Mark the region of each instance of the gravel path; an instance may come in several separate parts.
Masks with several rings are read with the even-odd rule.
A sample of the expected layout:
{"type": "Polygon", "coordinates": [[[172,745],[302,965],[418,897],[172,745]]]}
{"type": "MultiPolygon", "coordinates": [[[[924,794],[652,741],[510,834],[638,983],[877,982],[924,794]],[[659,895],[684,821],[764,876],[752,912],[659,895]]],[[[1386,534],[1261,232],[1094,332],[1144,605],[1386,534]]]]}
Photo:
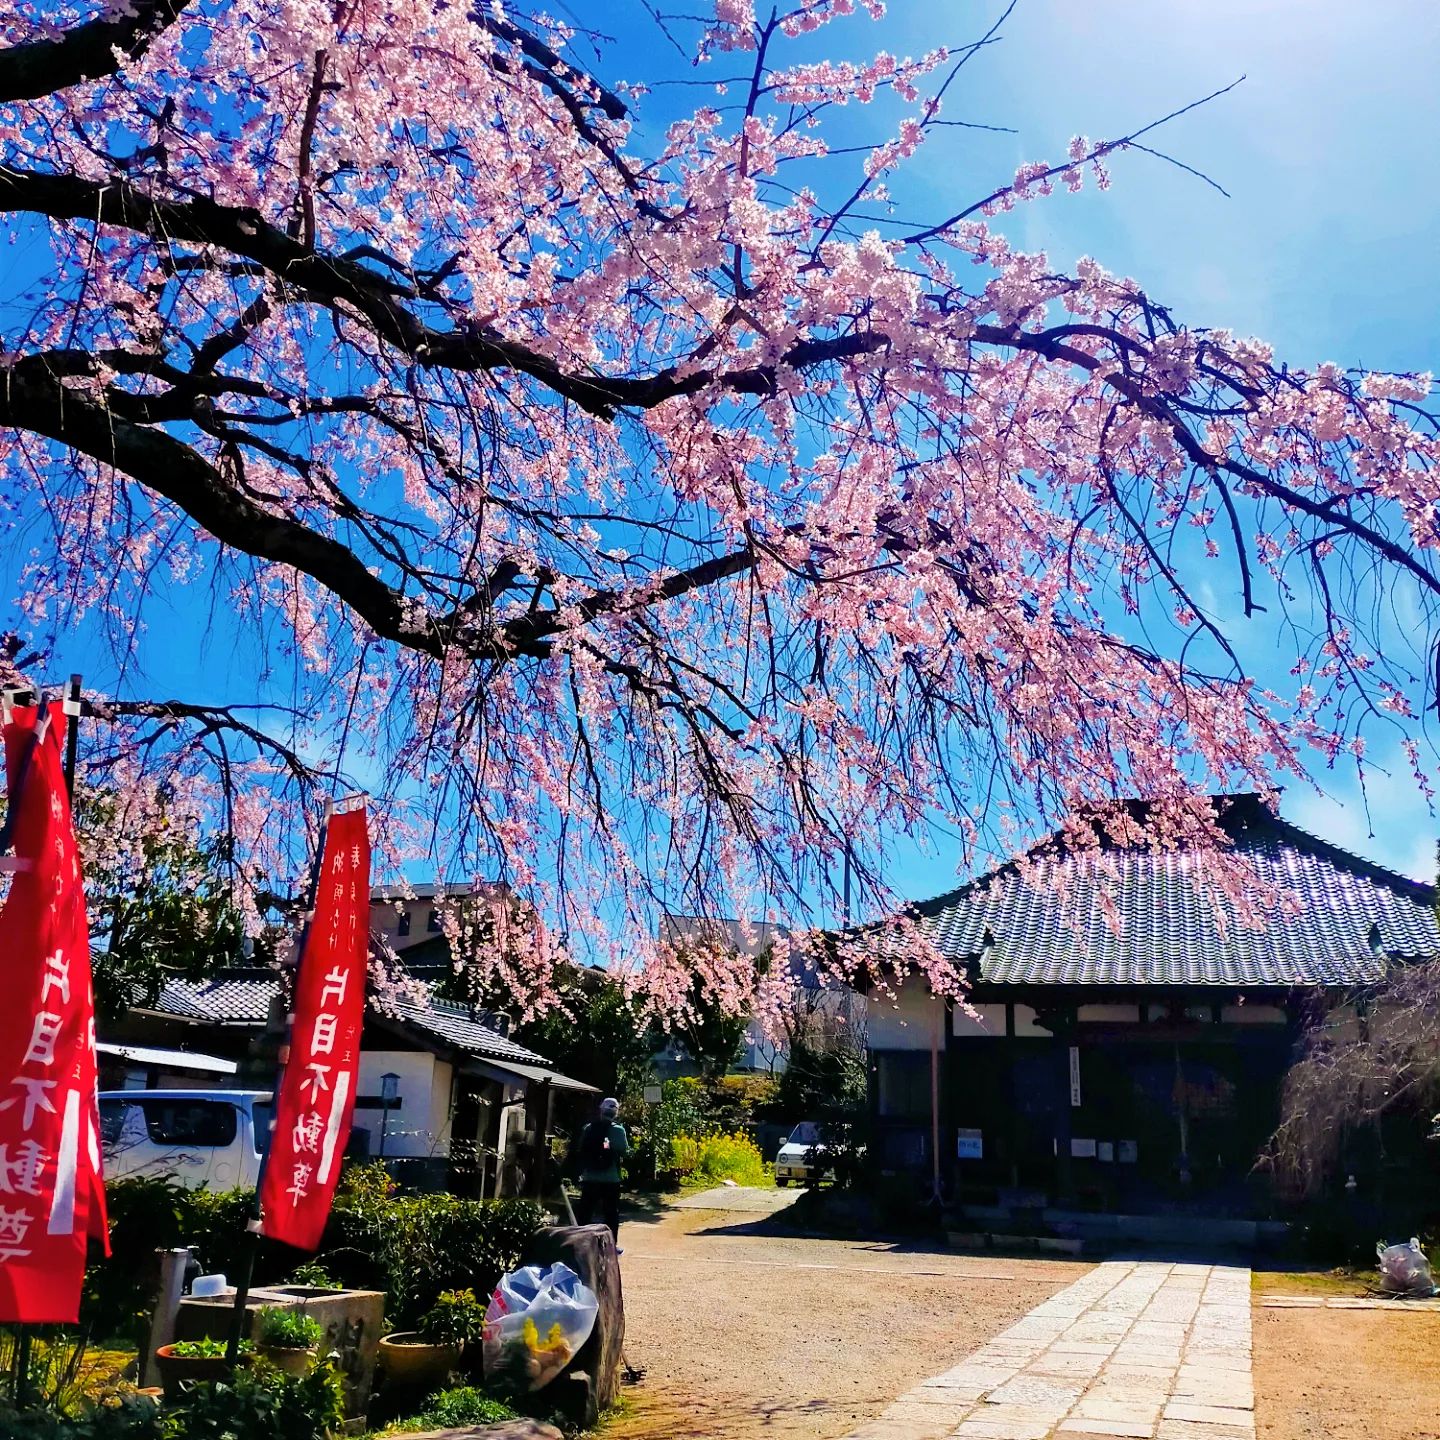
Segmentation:
{"type": "Polygon", "coordinates": [[[1259,1307],[1253,1312],[1258,1440],[1440,1440],[1440,1380],[1435,1359],[1440,1353],[1440,1314],[1372,1309],[1259,1307]]]}
{"type": "Polygon", "coordinates": [[[715,1198],[734,1210],[671,1209],[649,1220],[629,1220],[621,1227],[629,1361],[648,1370],[644,1384],[627,1391],[631,1413],[606,1429],[607,1440],[666,1440],[704,1436],[720,1440],[796,1437],[832,1440],[881,1413],[899,1394],[950,1366],[1090,1269],[1080,1262],[962,1255],[889,1242],[803,1238],[778,1232],[777,1221],[743,1208],[748,1198],[741,1192],[715,1198]]]}

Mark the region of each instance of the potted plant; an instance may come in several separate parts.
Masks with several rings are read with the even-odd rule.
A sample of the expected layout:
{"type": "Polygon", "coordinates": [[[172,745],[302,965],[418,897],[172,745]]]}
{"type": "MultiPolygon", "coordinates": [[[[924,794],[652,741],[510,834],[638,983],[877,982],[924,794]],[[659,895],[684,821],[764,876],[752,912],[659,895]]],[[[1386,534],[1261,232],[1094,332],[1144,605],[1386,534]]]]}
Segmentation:
{"type": "Polygon", "coordinates": [[[290,1375],[303,1376],[309,1372],[323,1335],[323,1328],[318,1320],[299,1309],[267,1307],[261,1309],[256,1318],[256,1352],[276,1368],[290,1375]]]}
{"type": "Polygon", "coordinates": [[[399,1385],[437,1384],[460,1364],[465,1344],[480,1337],[484,1322],[484,1310],[471,1289],[443,1292],[430,1310],[421,1317],[416,1331],[391,1333],[380,1340],[380,1359],[391,1383],[399,1385]]]}
{"type": "MultiPolygon", "coordinates": [[[[176,1341],[156,1349],[156,1358],[166,1399],[173,1402],[181,1398],[181,1384],[193,1381],[210,1381],[222,1378],[226,1372],[226,1340],[205,1337],[197,1340],[176,1341]]],[[[247,1342],[242,1342],[240,1358],[242,1363],[248,1358],[251,1348],[247,1342]]]]}

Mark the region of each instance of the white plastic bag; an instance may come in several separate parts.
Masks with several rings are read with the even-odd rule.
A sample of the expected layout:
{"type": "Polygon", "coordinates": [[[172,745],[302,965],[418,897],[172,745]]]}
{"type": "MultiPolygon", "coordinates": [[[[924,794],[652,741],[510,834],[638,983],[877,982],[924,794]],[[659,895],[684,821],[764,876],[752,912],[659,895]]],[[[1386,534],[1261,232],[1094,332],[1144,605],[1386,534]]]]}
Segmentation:
{"type": "Polygon", "coordinates": [[[1409,1243],[1386,1246],[1382,1243],[1376,1244],[1381,1278],[1381,1288],[1384,1292],[1412,1298],[1424,1298],[1436,1294],[1436,1286],[1430,1264],[1420,1247],[1418,1237],[1412,1237],[1409,1243]]]}
{"type": "Polygon", "coordinates": [[[527,1266],[503,1276],[493,1293],[486,1312],[482,1341],[484,1372],[487,1380],[517,1393],[539,1390],[559,1375],[592,1333],[599,1307],[597,1297],[568,1265],[557,1263],[549,1267],[527,1266]]]}

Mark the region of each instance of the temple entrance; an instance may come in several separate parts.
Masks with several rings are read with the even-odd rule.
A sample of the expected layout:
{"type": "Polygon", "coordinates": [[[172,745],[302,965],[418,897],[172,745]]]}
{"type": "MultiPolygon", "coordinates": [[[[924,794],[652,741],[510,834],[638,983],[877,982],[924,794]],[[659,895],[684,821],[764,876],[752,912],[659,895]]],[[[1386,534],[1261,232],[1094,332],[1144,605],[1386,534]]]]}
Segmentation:
{"type": "Polygon", "coordinates": [[[1282,1027],[1272,1031],[1208,1026],[1196,1033],[1086,1035],[1083,1027],[1077,1039],[1081,1104],[1070,1109],[1071,1190],[1083,1205],[1111,1210],[1196,1210],[1213,1215],[1249,1215],[1264,1207],[1268,1187],[1254,1165],[1278,1120],[1280,1086],[1288,1060],[1288,1040],[1282,1027]]]}

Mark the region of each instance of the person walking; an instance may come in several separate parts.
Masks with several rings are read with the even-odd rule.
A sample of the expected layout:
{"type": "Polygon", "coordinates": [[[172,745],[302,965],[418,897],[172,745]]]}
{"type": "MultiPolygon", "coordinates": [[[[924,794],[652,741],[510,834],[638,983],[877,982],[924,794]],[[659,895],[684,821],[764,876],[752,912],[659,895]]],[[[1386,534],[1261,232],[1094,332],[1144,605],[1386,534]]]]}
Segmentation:
{"type": "Polygon", "coordinates": [[[581,1224],[605,1223],[615,1239],[617,1254],[621,1253],[618,1243],[619,1205],[621,1187],[620,1163],[629,1152],[630,1146],[625,1127],[618,1122],[619,1101],[608,1097],[600,1102],[597,1116],[588,1123],[577,1138],[572,1151],[580,1181],[578,1217],[581,1224]]]}

